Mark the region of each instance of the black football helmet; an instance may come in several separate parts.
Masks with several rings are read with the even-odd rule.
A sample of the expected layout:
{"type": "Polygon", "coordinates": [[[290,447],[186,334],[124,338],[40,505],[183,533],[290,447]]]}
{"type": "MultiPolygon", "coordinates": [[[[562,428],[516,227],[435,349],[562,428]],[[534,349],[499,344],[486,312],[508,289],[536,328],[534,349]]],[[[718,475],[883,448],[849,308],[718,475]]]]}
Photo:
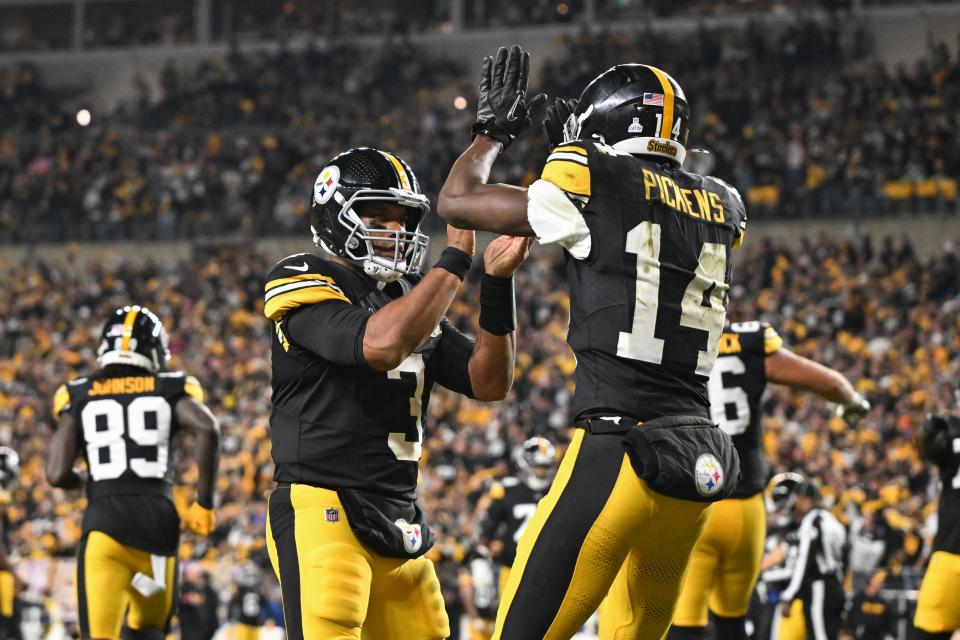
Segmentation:
{"type": "Polygon", "coordinates": [[[315,182],[309,219],[315,243],[330,253],[361,266],[367,275],[381,281],[392,282],[404,275],[415,275],[419,273],[427,253],[429,237],[420,231],[420,224],[430,208],[429,199],[421,193],[416,176],[405,162],[393,154],[371,148],[361,147],[346,151],[335,157],[323,168],[315,182]],[[410,208],[403,230],[391,232],[381,229],[368,229],[353,209],[354,204],[363,201],[385,201],[394,202],[410,208]],[[393,258],[375,255],[373,242],[394,242],[393,258]]]}
{"type": "Polygon", "coordinates": [[[564,136],[566,143],[578,139],[593,140],[630,154],[652,156],[680,167],[685,159],[690,116],[689,106],[682,88],[670,75],[652,66],[641,64],[620,64],[609,69],[590,82],[581,94],[575,111],[569,118],[564,128],[564,136]]]}
{"type": "Polygon", "coordinates": [[[773,516],[775,523],[779,526],[783,526],[792,521],[797,500],[801,497],[807,497],[819,500],[821,496],[820,488],[816,482],[798,473],[792,472],[784,472],[774,476],[767,485],[766,498],[767,512],[773,516]]]}
{"type": "Polygon", "coordinates": [[[12,448],[5,446],[0,446],[0,490],[7,491],[11,491],[16,484],[19,478],[20,466],[19,456],[12,448]]]}
{"type": "Polygon", "coordinates": [[[553,444],[544,437],[534,437],[525,441],[515,452],[515,461],[523,481],[527,486],[536,491],[542,491],[549,487],[553,480],[556,470],[556,453],[553,444]]]}
{"type": "Polygon", "coordinates": [[[153,372],[161,370],[169,359],[168,337],[158,317],[146,308],[135,305],[118,308],[104,326],[98,351],[98,363],[101,367],[113,364],[129,365],[141,367],[153,372]]]}

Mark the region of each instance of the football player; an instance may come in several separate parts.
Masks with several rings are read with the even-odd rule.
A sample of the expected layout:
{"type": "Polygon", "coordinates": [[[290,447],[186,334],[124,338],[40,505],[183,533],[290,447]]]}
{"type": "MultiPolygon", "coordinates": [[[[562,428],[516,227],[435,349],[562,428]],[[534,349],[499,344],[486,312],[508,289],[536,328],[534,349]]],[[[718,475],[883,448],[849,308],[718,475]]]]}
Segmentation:
{"type": "Polygon", "coordinates": [[[19,623],[16,615],[15,606],[15,595],[26,586],[16,573],[9,558],[10,536],[10,523],[8,519],[7,507],[12,504],[12,493],[19,478],[20,467],[18,454],[11,448],[0,445],[0,508],[2,512],[0,516],[0,638],[13,638],[21,636],[16,627],[19,623]]]}
{"type": "Polygon", "coordinates": [[[761,402],[766,383],[772,382],[811,392],[840,405],[841,415],[851,423],[869,411],[869,404],[841,374],[783,348],[783,341],[772,326],[756,321],[731,324],[720,338],[719,353],[708,383],[712,419],[732,437],[740,458],[741,478],[732,496],[714,506],[692,557],[668,639],[673,640],[695,640],[707,637],[708,610],[713,613],[717,637],[726,640],[747,640],[745,620],[751,597],[759,575],[766,537],[766,520],[763,491],[768,475],[763,453],[761,402]]]}
{"type": "Polygon", "coordinates": [[[786,560],[786,587],[779,595],[779,610],[773,622],[772,638],[794,637],[798,634],[798,618],[803,617],[805,637],[814,640],[835,640],[839,634],[845,602],[845,593],[843,587],[842,553],[846,540],[846,530],[830,511],[820,506],[821,495],[819,485],[796,474],[783,474],[781,482],[772,483],[771,495],[779,495],[782,505],[780,512],[790,520],[785,529],[779,555],[786,560]],[[782,628],[786,621],[792,626],[789,632],[782,628]]]}
{"type": "Polygon", "coordinates": [[[315,241],[328,255],[324,258],[307,252],[282,259],[268,274],[263,313],[273,322],[271,436],[277,486],[270,496],[267,535],[268,550],[281,586],[288,638],[434,639],[449,636],[449,625],[433,564],[423,554],[432,546],[432,534],[415,499],[425,411],[434,383],[475,399],[502,400],[513,382],[515,317],[512,275],[529,251],[528,239],[503,237],[493,240],[484,253],[485,271],[481,281],[479,331],[474,342],[443,318],[472,262],[474,233],[448,229],[448,245],[431,271],[419,278],[428,243],[419,226],[430,205],[408,165],[392,153],[361,147],[339,154],[323,168],[316,181],[309,218],[315,241]]]}
{"type": "Polygon", "coordinates": [[[525,99],[530,56],[516,46],[484,61],[473,143],[455,163],[440,194],[439,211],[452,225],[536,237],[542,242],[562,246],[566,261],[571,308],[568,340],[577,358],[573,403],[574,435],[551,486],[518,543],[517,556],[499,607],[494,638],[506,640],[567,639],[587,620],[610,589],[616,613],[600,623],[600,638],[660,639],[668,628],[689,556],[704,522],[708,502],[723,498],[735,486],[739,468],[730,438],[711,422],[706,387],[725,320],[725,302],[731,278],[731,250],[740,244],[746,222],[744,206],[736,191],[721,181],[681,170],[691,113],[678,82],[658,68],[640,64],[617,65],[588,84],[537,180],[527,189],[487,182],[499,153],[530,124],[532,111],[543,98],[525,99]]]}
{"type": "Polygon", "coordinates": [[[228,605],[228,618],[235,622],[235,640],[258,640],[260,636],[260,629],[264,616],[264,612],[268,604],[267,599],[263,596],[260,584],[260,570],[252,563],[248,563],[242,570],[241,576],[237,581],[237,590],[228,605]]]}
{"type": "Polygon", "coordinates": [[[918,435],[918,447],[923,458],[938,467],[942,484],[942,492],[939,500],[937,531],[933,545],[933,550],[919,592],[915,617],[913,639],[918,640],[948,640],[956,630],[960,629],[960,601],[957,596],[960,591],[960,417],[955,415],[933,414],[926,419],[918,435]]]}
{"type": "Polygon", "coordinates": [[[497,586],[495,575],[495,565],[490,556],[489,549],[482,545],[477,545],[468,554],[458,574],[458,591],[468,619],[467,624],[468,640],[490,640],[496,608],[497,586]]]}
{"type": "Polygon", "coordinates": [[[507,477],[493,484],[487,496],[489,503],[481,519],[480,528],[480,542],[490,548],[494,559],[500,567],[497,593],[502,594],[515,559],[517,542],[525,531],[538,503],[546,493],[551,484],[556,471],[556,451],[551,442],[544,437],[533,437],[524,442],[515,457],[519,477],[507,477]]]}
{"type": "Polygon", "coordinates": [[[179,431],[193,436],[199,474],[195,500],[183,517],[188,530],[207,536],[215,529],[214,495],[219,456],[219,424],[203,401],[203,392],[195,377],[163,370],[170,356],[167,335],[157,315],[139,306],[124,306],[111,315],[103,328],[98,354],[98,371],[60,386],[53,399],[53,414],[57,421],[46,466],[46,478],[55,488],[78,489],[85,483],[88,505],[84,514],[82,538],[78,549],[77,590],[80,629],[83,639],[118,639],[126,617],[125,638],[162,639],[168,629],[176,598],[180,518],[173,503],[170,477],[172,437],[179,431]],[[72,467],[79,454],[86,458],[87,478],[72,467]]]}

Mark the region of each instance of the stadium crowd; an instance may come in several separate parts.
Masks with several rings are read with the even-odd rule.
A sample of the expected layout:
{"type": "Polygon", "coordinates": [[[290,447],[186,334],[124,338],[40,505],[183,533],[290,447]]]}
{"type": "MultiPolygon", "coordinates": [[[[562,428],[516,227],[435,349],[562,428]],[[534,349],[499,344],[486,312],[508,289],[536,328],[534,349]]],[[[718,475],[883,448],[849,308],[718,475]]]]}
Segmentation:
{"type": "MultiPolygon", "coordinates": [[[[794,249],[768,242],[748,243],[738,260],[730,314],[732,320],[763,318],[779,329],[791,349],[841,370],[874,403],[872,413],[852,431],[823,402],[774,387],[766,397],[766,449],[775,470],[802,470],[823,480],[828,501],[852,532],[851,568],[856,589],[881,568],[890,586],[901,584],[922,567],[935,515],[936,482],[912,447],[913,432],[927,411],[950,406],[960,367],[960,238],[925,260],[918,257],[907,241],[847,242],[817,237],[794,249]]],[[[50,402],[55,386],[94,367],[96,341],[103,318],[116,306],[136,301],[156,311],[171,331],[172,366],[198,376],[224,429],[217,531],[207,541],[184,535],[180,556],[188,563],[186,596],[204,588],[204,571],[212,574],[212,589],[226,601],[244,564],[251,560],[263,568],[265,591],[274,603],[267,616],[276,621],[278,594],[264,552],[265,499],[272,482],[268,426],[270,391],[269,328],[262,315],[262,286],[268,263],[282,256],[265,256],[252,247],[196,249],[192,258],[170,265],[105,258],[88,264],[67,256],[64,263],[33,261],[12,267],[0,299],[0,439],[20,452],[24,469],[10,509],[13,551],[22,559],[69,558],[76,550],[83,496],[49,489],[41,472],[51,427],[50,402]]],[[[545,435],[562,446],[566,439],[573,358],[565,342],[568,302],[560,286],[563,264],[553,252],[537,251],[518,275],[519,346],[516,384],[505,402],[485,405],[437,390],[429,408],[419,493],[439,536],[433,552],[453,620],[463,612],[456,575],[475,541],[477,503],[493,479],[512,472],[511,451],[531,434],[545,435]]],[[[471,331],[478,283],[474,272],[449,314],[460,327],[471,331]]],[[[189,460],[189,443],[180,443],[176,500],[185,507],[195,471],[189,460]]],[[[68,587],[48,571],[34,576],[26,600],[38,600],[68,587]]]]}
{"type": "MultiPolygon", "coordinates": [[[[157,80],[158,92],[144,77],[137,82],[138,98],[80,128],[61,93],[50,90],[30,65],[4,70],[0,102],[0,238],[7,242],[73,239],[166,239],[234,234],[245,238],[285,233],[303,226],[306,203],[304,187],[326,158],[347,147],[372,144],[393,150],[409,161],[429,194],[435,194],[466,136],[476,90],[462,66],[419,48],[402,38],[388,37],[372,52],[353,42],[270,54],[238,50],[187,71],[168,63],[157,80]]],[[[666,61],[692,101],[693,123],[690,145],[710,152],[689,154],[692,169],[725,178],[744,193],[753,217],[852,214],[941,210],[956,212],[960,145],[960,60],[944,43],[931,43],[926,58],[912,66],[888,70],[877,61],[867,31],[859,25],[802,21],[774,27],[759,24],[675,34],[617,30],[565,37],[565,55],[544,65],[539,88],[553,95],[575,96],[597,72],[623,60],[666,61]],[[825,79],[821,69],[843,60],[838,72],[825,79]]],[[[541,136],[530,135],[514,146],[501,164],[500,178],[528,183],[542,164],[546,151],[541,136]]]]}

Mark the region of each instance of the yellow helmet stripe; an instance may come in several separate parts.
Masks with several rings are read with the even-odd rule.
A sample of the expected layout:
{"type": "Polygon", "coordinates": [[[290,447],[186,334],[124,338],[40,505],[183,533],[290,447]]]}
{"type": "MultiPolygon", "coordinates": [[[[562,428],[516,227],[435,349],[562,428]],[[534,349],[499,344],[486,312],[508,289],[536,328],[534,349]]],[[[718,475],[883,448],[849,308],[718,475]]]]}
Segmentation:
{"type": "Polygon", "coordinates": [[[121,351],[129,351],[133,327],[136,317],[140,311],[140,307],[132,307],[127,313],[125,317],[122,334],[121,351]]]}
{"type": "Polygon", "coordinates": [[[403,165],[398,158],[391,154],[390,153],[381,151],[381,152],[393,165],[397,173],[400,182],[401,188],[408,191],[412,191],[411,181],[403,165]]]}
{"type": "Polygon", "coordinates": [[[655,67],[648,65],[644,65],[656,75],[662,86],[664,95],[663,114],[663,120],[660,133],[661,138],[671,139],[671,132],[673,127],[673,123],[675,99],[675,92],[672,84],[666,74],[661,70],[655,67]]]}

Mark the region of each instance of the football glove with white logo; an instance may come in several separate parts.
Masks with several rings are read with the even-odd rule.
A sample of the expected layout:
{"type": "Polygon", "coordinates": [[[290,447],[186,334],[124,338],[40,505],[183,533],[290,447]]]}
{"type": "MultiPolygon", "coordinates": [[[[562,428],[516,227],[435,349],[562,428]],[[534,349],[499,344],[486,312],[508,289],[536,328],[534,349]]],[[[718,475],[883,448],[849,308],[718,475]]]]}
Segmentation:
{"type": "Polygon", "coordinates": [[[503,47],[498,50],[495,61],[490,55],[483,59],[479,93],[477,122],[472,127],[472,135],[482,134],[499,141],[504,149],[532,123],[532,115],[546,100],[546,94],[539,94],[527,103],[526,96],[530,65],[530,56],[517,45],[513,45],[509,51],[503,47]]]}

